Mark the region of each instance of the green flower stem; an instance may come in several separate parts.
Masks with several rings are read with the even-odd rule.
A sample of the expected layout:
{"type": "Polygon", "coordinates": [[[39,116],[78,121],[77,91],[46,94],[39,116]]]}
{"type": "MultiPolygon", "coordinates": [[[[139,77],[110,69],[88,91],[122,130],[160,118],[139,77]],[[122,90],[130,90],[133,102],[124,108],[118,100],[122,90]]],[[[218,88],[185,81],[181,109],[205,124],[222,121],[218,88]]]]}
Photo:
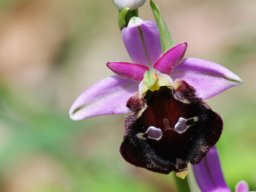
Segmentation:
{"type": "Polygon", "coordinates": [[[190,163],[188,167],[189,173],[187,177],[188,178],[188,182],[190,190],[191,191],[195,192],[199,192],[201,191],[198,186],[195,179],[193,171],[192,166],[190,163]]]}
{"type": "Polygon", "coordinates": [[[176,183],[177,192],[190,192],[190,188],[189,187],[187,178],[183,179],[179,178],[174,174],[175,179],[176,183]]]}
{"type": "Polygon", "coordinates": [[[118,24],[120,29],[121,29],[127,26],[131,18],[135,16],[138,16],[138,9],[133,10],[129,10],[129,8],[123,8],[125,9],[121,9],[119,12],[118,19],[118,24]]]}

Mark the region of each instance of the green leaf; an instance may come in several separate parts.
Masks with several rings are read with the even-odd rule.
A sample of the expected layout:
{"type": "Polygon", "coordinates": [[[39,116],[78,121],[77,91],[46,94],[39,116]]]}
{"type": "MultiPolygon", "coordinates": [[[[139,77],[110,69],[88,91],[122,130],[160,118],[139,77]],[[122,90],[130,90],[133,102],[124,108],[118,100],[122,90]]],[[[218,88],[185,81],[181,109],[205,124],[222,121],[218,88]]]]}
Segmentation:
{"type": "Polygon", "coordinates": [[[157,5],[151,0],[150,3],[151,8],[156,22],[158,27],[160,31],[161,43],[163,53],[164,52],[165,52],[169,49],[174,46],[174,42],[170,34],[166,24],[163,18],[160,13],[160,11],[157,5]]]}

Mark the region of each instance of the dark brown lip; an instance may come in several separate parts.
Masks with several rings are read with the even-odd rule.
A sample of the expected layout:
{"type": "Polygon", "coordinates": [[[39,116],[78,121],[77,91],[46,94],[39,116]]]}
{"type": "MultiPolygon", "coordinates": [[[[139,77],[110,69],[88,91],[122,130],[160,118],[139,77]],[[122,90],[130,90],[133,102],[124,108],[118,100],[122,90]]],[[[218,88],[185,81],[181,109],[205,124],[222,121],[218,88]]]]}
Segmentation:
{"type": "Polygon", "coordinates": [[[162,87],[158,90],[153,92],[148,91],[144,98],[134,96],[128,101],[132,114],[127,117],[125,125],[126,132],[123,143],[121,144],[120,151],[124,159],[133,165],[145,168],[160,173],[168,173],[172,171],[180,172],[185,170],[189,162],[193,164],[199,163],[202,158],[206,155],[209,149],[215,145],[221,135],[223,123],[220,117],[208,107],[205,107],[205,103],[201,99],[196,97],[194,88],[190,86],[184,81],[180,81],[178,86],[173,90],[167,87],[162,87]],[[150,125],[156,127],[162,130],[163,136],[158,141],[151,138],[147,138],[147,135],[142,135],[146,138],[141,138],[137,136],[138,132],[144,134],[150,125]],[[188,128],[179,133],[174,128],[181,117],[181,126],[185,126],[184,121],[188,120],[188,128]],[[194,122],[189,121],[195,117],[199,118],[198,121],[194,122]],[[190,101],[185,103],[177,98],[181,98],[190,101]],[[138,118],[137,115],[142,108],[143,110],[138,118]],[[145,103],[147,107],[145,109],[140,105],[145,106],[145,103]]]}

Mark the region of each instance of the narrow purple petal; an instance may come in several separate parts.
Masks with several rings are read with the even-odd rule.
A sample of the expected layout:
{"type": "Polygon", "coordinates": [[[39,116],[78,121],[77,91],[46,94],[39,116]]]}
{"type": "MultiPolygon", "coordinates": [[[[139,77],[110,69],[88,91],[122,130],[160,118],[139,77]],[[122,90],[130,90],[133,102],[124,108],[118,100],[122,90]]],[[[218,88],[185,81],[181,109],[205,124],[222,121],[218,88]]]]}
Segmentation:
{"type": "Polygon", "coordinates": [[[170,49],[160,57],[154,65],[154,68],[158,70],[163,73],[168,74],[170,74],[172,70],[180,61],[183,57],[186,51],[187,45],[187,43],[181,43],[183,44],[179,44],[174,47],[170,49]]]}
{"type": "Polygon", "coordinates": [[[235,74],[221,65],[208,61],[202,59],[194,58],[187,58],[182,61],[178,66],[174,68],[171,75],[173,79],[182,79],[184,80],[196,89],[198,98],[206,99],[212,97],[222,92],[227,89],[239,84],[243,81],[235,74]]]}
{"type": "Polygon", "coordinates": [[[199,164],[193,165],[193,170],[196,181],[198,185],[202,192],[231,192],[231,190],[230,190],[225,182],[220,163],[217,152],[216,147],[212,147],[214,148],[210,149],[206,156],[199,164]]]}
{"type": "Polygon", "coordinates": [[[142,21],[141,19],[137,18],[137,20],[140,20],[140,22],[133,23],[133,19],[136,19],[136,18],[132,18],[129,23],[128,27],[124,28],[122,31],[122,35],[124,43],[125,46],[129,55],[133,62],[147,65],[151,65],[158,59],[161,54],[160,34],[156,24],[152,21],[142,21]]]}
{"type": "Polygon", "coordinates": [[[129,110],[126,106],[128,99],[136,92],[138,88],[138,84],[131,80],[117,76],[113,76],[106,78],[95,84],[83,92],[76,100],[71,107],[69,113],[71,119],[75,120],[79,120],[90,117],[102,115],[119,114],[124,114],[129,112],[129,110]]]}
{"type": "Polygon", "coordinates": [[[108,62],[107,65],[112,71],[121,76],[128,77],[126,78],[132,79],[137,81],[141,81],[143,79],[144,75],[144,74],[149,68],[147,66],[139,64],[135,64],[126,62],[108,62]]]}
{"type": "Polygon", "coordinates": [[[244,181],[241,181],[236,185],[235,192],[249,192],[249,188],[248,184],[244,181]]]}

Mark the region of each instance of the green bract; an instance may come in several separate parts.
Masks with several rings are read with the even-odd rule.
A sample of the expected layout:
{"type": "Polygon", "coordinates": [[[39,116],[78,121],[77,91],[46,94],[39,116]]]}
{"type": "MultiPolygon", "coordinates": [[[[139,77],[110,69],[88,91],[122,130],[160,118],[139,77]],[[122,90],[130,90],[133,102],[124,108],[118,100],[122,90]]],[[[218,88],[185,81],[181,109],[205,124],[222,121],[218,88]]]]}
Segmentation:
{"type": "Polygon", "coordinates": [[[161,41],[162,51],[165,52],[169,49],[175,45],[174,41],[171,36],[164,20],[160,13],[158,6],[151,0],[150,3],[151,8],[154,15],[155,20],[160,31],[160,35],[161,41]]]}

